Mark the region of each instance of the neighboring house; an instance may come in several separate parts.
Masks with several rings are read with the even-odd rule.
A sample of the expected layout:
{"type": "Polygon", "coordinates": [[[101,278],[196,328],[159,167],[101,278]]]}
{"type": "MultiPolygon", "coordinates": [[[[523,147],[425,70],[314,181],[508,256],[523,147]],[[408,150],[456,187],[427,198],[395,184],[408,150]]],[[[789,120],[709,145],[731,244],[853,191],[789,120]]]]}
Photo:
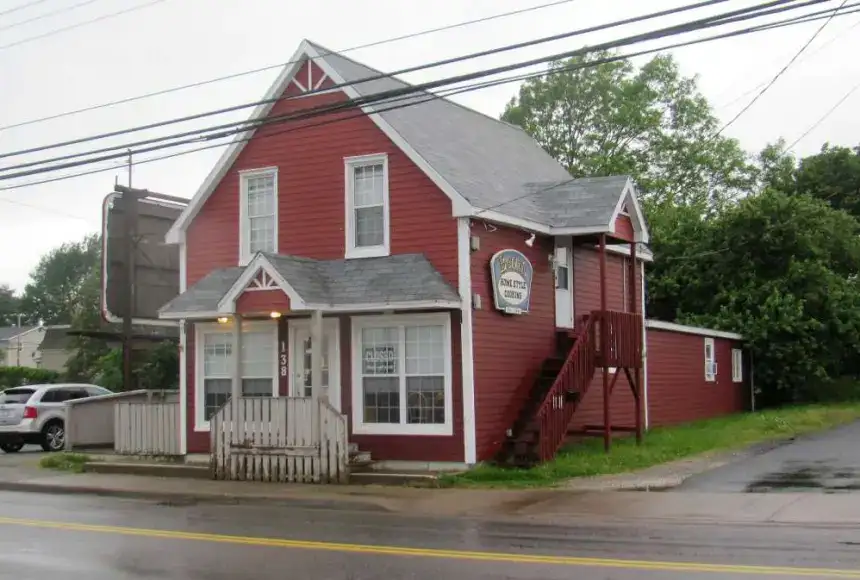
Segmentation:
{"type": "MultiPolygon", "coordinates": [[[[182,451],[209,451],[209,419],[229,398],[233,370],[239,362],[244,396],[307,396],[310,376],[310,312],[324,314],[323,379],[331,403],[348,417],[348,439],[377,459],[445,463],[455,466],[487,460],[536,429],[549,440],[547,459],[572,431],[605,431],[610,422],[622,431],[743,410],[747,390],[738,335],[641,320],[648,232],[633,182],[625,176],[573,179],[522,130],[446,100],[423,95],[411,106],[387,110],[384,104],[266,127],[237,136],[166,237],[180,248],[181,294],[161,309],[161,318],[181,321],[182,451]],[[572,412],[550,432],[535,413],[543,405],[543,413],[572,412]],[[578,401],[547,392],[547,387],[570,380],[569,387],[585,395],[578,401]],[[233,322],[242,319],[242,349],[233,350],[233,322]],[[607,321],[605,346],[598,341],[599,320],[607,321]],[[606,417],[602,394],[615,387],[606,417]],[[608,356],[596,358],[601,345],[608,356]]],[[[304,41],[252,117],[258,119],[280,117],[409,85],[309,42],[304,41]]]]}
{"type": "Polygon", "coordinates": [[[68,333],[71,327],[67,325],[46,326],[44,337],[39,347],[40,361],[41,368],[61,372],[66,371],[66,364],[71,354],[69,350],[72,342],[72,336],[68,333]]]}
{"type": "Polygon", "coordinates": [[[38,348],[44,337],[44,327],[36,326],[25,326],[0,327],[0,366],[39,367],[39,357],[38,348]]]}

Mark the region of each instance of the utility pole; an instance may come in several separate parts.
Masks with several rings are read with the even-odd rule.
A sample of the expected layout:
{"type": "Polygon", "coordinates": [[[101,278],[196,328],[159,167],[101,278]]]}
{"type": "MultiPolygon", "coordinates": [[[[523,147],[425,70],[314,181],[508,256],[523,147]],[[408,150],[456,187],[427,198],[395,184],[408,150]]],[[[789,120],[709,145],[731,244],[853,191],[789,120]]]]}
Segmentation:
{"type": "MultiPolygon", "coordinates": [[[[122,193],[122,199],[124,203],[125,233],[125,277],[124,281],[125,307],[123,313],[123,390],[133,390],[133,356],[133,328],[132,324],[136,303],[135,282],[138,215],[138,196],[136,192],[129,190],[122,193]]],[[[131,169],[131,158],[129,158],[129,169],[131,169]]]]}
{"type": "Polygon", "coordinates": [[[21,343],[21,334],[22,314],[18,312],[17,316],[17,320],[18,334],[17,338],[16,359],[16,366],[20,367],[20,358],[22,346],[21,343]]]}
{"type": "Polygon", "coordinates": [[[131,188],[132,186],[132,178],[133,160],[132,151],[129,147],[128,152],[128,159],[127,163],[128,167],[128,187],[131,188]]]}

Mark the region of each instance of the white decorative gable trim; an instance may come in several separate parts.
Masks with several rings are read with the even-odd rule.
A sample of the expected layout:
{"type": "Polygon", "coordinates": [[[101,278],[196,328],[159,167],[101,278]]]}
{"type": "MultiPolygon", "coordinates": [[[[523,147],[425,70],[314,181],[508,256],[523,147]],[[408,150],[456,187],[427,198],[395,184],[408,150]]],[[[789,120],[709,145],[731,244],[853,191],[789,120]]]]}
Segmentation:
{"type": "Polygon", "coordinates": [[[251,281],[245,289],[246,292],[251,291],[262,291],[279,289],[280,288],[276,280],[264,269],[260,269],[257,275],[251,281]]]}
{"type": "Polygon", "coordinates": [[[263,254],[257,254],[244,271],[225,294],[219,302],[217,311],[229,313],[235,312],[237,300],[247,290],[259,291],[266,290],[281,290],[289,297],[291,310],[302,310],[306,309],[305,301],[298,293],[280,274],[263,254]]]}

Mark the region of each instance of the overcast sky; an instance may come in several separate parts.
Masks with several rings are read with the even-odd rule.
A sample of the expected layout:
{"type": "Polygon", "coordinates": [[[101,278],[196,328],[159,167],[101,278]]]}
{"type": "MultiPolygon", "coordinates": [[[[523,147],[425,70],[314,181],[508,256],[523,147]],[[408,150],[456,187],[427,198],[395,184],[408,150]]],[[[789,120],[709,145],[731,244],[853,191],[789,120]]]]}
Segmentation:
{"type": "MultiPolygon", "coordinates": [[[[299,3],[271,0],[0,0],[0,13],[29,3],[33,6],[0,15],[0,127],[185,84],[286,62],[304,37],[335,50],[546,3],[551,0],[406,0],[319,0],[299,3]],[[33,37],[138,6],[144,8],[42,38],[33,37]],[[21,22],[77,5],[86,5],[29,23],[21,22]]],[[[0,281],[21,291],[41,255],[58,245],[100,230],[102,201],[117,179],[125,185],[129,179],[119,160],[55,173],[0,182],[0,227],[0,281]],[[104,173],[27,187],[9,186],[92,168],[109,168],[104,173]]],[[[782,136],[792,142],[860,81],[859,36],[860,13],[834,20],[791,68],[728,132],[752,152],[782,136]]],[[[559,6],[347,53],[352,57],[387,71],[681,5],[689,0],[572,0],[559,6]]],[[[122,105],[0,131],[0,154],[260,99],[278,71],[274,70],[122,105]]],[[[686,75],[699,75],[700,85],[722,119],[728,120],[754,96],[756,87],[768,81],[813,34],[822,21],[674,51],[686,75]]],[[[222,150],[216,149],[134,167],[133,185],[190,198],[222,150]]],[[[546,55],[692,18],[688,15],[572,39],[403,76],[407,81],[420,82],[494,65],[546,55]]],[[[795,148],[797,154],[811,154],[825,142],[855,146],[860,125],[860,90],[795,148]]],[[[511,84],[456,96],[455,100],[496,117],[517,88],[511,84]]],[[[176,131],[247,117],[245,111],[172,128],[176,131]]],[[[164,133],[165,129],[98,143],[110,145],[164,133]]],[[[710,12],[752,5],[750,0],[731,0],[710,12]]],[[[55,155],[87,150],[93,143],[44,153],[55,155]]],[[[40,158],[25,156],[0,160],[0,166],[40,158]]],[[[172,151],[139,155],[140,160],[172,151]]]]}

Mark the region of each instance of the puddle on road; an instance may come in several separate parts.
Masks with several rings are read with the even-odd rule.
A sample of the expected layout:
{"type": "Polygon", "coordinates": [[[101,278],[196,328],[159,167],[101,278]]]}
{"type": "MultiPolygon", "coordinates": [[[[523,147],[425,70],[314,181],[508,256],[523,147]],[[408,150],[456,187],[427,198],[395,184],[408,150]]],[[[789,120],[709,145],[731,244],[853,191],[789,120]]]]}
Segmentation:
{"type": "Polygon", "coordinates": [[[860,471],[842,466],[836,467],[828,466],[824,461],[817,461],[812,464],[800,465],[795,464],[792,468],[767,475],[751,483],[746,487],[745,492],[752,493],[787,492],[817,491],[823,493],[840,493],[860,491],[860,471]]]}

